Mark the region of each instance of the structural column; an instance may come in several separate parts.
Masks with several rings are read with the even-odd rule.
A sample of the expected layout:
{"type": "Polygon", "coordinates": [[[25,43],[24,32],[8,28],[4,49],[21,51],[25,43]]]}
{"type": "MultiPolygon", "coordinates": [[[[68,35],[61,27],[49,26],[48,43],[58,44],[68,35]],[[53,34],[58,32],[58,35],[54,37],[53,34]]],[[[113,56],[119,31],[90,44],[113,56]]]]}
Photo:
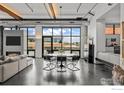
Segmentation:
{"type": "Polygon", "coordinates": [[[81,40],[80,38],[81,42],[80,49],[81,47],[80,52],[81,58],[84,58],[84,46],[86,39],[86,35],[85,34],[86,30],[86,26],[84,25],[82,25],[81,28],[81,40]]]}
{"type": "Polygon", "coordinates": [[[35,42],[35,57],[38,58],[42,58],[42,26],[41,25],[37,25],[36,28],[35,32],[36,31],[35,39],[36,37],[35,42]]]}
{"type": "Polygon", "coordinates": [[[0,26],[0,55],[3,55],[3,33],[4,27],[2,26],[0,26]]]}
{"type": "Polygon", "coordinates": [[[23,31],[23,54],[27,55],[27,41],[28,43],[27,38],[27,31],[23,31]]]}

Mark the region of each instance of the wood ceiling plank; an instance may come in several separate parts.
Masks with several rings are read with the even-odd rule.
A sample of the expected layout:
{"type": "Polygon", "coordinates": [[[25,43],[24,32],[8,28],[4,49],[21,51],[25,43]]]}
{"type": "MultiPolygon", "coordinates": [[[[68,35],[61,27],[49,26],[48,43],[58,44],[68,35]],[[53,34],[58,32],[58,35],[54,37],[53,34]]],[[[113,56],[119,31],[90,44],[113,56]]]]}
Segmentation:
{"type": "Polygon", "coordinates": [[[0,10],[7,13],[8,14],[17,20],[21,20],[22,18],[20,15],[13,11],[12,12],[12,8],[11,10],[10,7],[5,6],[7,5],[1,4],[0,5],[0,10]]]}

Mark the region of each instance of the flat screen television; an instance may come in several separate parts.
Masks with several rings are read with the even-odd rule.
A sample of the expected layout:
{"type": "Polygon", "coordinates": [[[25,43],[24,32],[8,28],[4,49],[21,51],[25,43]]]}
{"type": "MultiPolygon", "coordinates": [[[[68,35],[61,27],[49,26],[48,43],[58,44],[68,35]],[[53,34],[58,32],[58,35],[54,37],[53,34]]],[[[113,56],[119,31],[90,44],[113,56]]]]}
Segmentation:
{"type": "Polygon", "coordinates": [[[6,36],[6,45],[9,46],[20,46],[21,44],[21,36],[6,36]]]}

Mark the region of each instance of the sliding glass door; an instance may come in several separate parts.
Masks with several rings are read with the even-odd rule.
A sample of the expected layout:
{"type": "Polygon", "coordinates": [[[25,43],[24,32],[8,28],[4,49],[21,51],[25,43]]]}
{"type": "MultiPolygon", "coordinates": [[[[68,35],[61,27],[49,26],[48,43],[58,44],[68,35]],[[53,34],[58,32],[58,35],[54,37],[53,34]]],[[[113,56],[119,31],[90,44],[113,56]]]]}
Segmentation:
{"type": "Polygon", "coordinates": [[[42,45],[43,51],[42,50],[43,53],[43,57],[45,55],[53,52],[53,45],[52,41],[53,41],[51,36],[44,36],[42,40],[43,40],[42,43],[43,41],[42,45]]]}

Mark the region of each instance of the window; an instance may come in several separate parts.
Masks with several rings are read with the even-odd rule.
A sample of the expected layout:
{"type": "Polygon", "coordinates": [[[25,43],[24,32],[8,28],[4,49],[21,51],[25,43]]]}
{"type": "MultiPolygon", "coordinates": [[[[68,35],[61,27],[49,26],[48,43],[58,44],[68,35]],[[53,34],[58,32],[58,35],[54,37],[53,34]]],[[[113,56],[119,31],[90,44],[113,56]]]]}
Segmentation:
{"type": "Polygon", "coordinates": [[[10,29],[15,30],[17,29],[14,27],[10,29]]]}
{"type": "Polygon", "coordinates": [[[28,54],[28,56],[35,57],[35,36],[36,32],[35,34],[35,28],[26,28],[28,29],[24,28],[23,29],[25,32],[27,29],[27,33],[28,45],[27,46],[28,50],[27,48],[28,54]]]}
{"type": "Polygon", "coordinates": [[[120,26],[119,25],[115,25],[115,34],[120,34],[120,26]]]}
{"type": "Polygon", "coordinates": [[[75,50],[80,50],[80,37],[72,37],[72,49],[75,50]]]}
{"type": "Polygon", "coordinates": [[[35,28],[28,28],[28,36],[30,36],[35,37],[35,28]]]}
{"type": "Polygon", "coordinates": [[[61,44],[62,42],[61,37],[53,37],[53,50],[60,50],[61,48],[61,44]]]}
{"type": "MultiPolygon", "coordinates": [[[[60,49],[63,49],[65,53],[74,53],[79,54],[80,52],[80,27],[49,27],[51,28],[47,27],[44,27],[43,30],[43,37],[47,36],[45,37],[50,36],[52,39],[52,46],[53,50],[52,48],[53,53],[57,53],[58,50],[58,53],[60,49]]],[[[43,43],[44,45],[44,42],[43,43]]]]}
{"type": "Polygon", "coordinates": [[[27,31],[27,28],[20,28],[20,30],[25,31],[27,31]]]}
{"type": "Polygon", "coordinates": [[[80,28],[72,28],[72,36],[80,36],[80,28]]]}
{"type": "Polygon", "coordinates": [[[62,41],[62,46],[65,51],[70,51],[71,44],[70,37],[63,37],[63,41],[62,39],[63,43],[62,41]]]}
{"type": "Polygon", "coordinates": [[[43,36],[52,36],[52,28],[44,28],[43,31],[43,36]]]}
{"type": "Polygon", "coordinates": [[[4,30],[11,30],[11,28],[9,27],[5,27],[4,30]]]}
{"type": "Polygon", "coordinates": [[[4,27],[4,30],[16,30],[16,27],[4,27]]]}
{"type": "Polygon", "coordinates": [[[120,25],[116,24],[112,24],[110,25],[106,25],[105,32],[106,36],[107,35],[120,34],[120,25]]]}
{"type": "Polygon", "coordinates": [[[65,36],[70,36],[71,32],[71,29],[69,28],[63,28],[62,31],[62,35],[65,36]]]}
{"type": "MultiPolygon", "coordinates": [[[[35,28],[31,27],[19,27],[19,30],[26,31],[27,35],[27,36],[24,37],[27,38],[27,52],[28,56],[36,57],[35,56],[35,28]]],[[[4,27],[4,30],[16,30],[16,27],[4,27]]]]}
{"type": "Polygon", "coordinates": [[[28,49],[35,49],[35,29],[33,28],[28,28],[28,49]]]}
{"type": "Polygon", "coordinates": [[[56,36],[61,36],[61,28],[53,28],[53,35],[56,36]]]}

